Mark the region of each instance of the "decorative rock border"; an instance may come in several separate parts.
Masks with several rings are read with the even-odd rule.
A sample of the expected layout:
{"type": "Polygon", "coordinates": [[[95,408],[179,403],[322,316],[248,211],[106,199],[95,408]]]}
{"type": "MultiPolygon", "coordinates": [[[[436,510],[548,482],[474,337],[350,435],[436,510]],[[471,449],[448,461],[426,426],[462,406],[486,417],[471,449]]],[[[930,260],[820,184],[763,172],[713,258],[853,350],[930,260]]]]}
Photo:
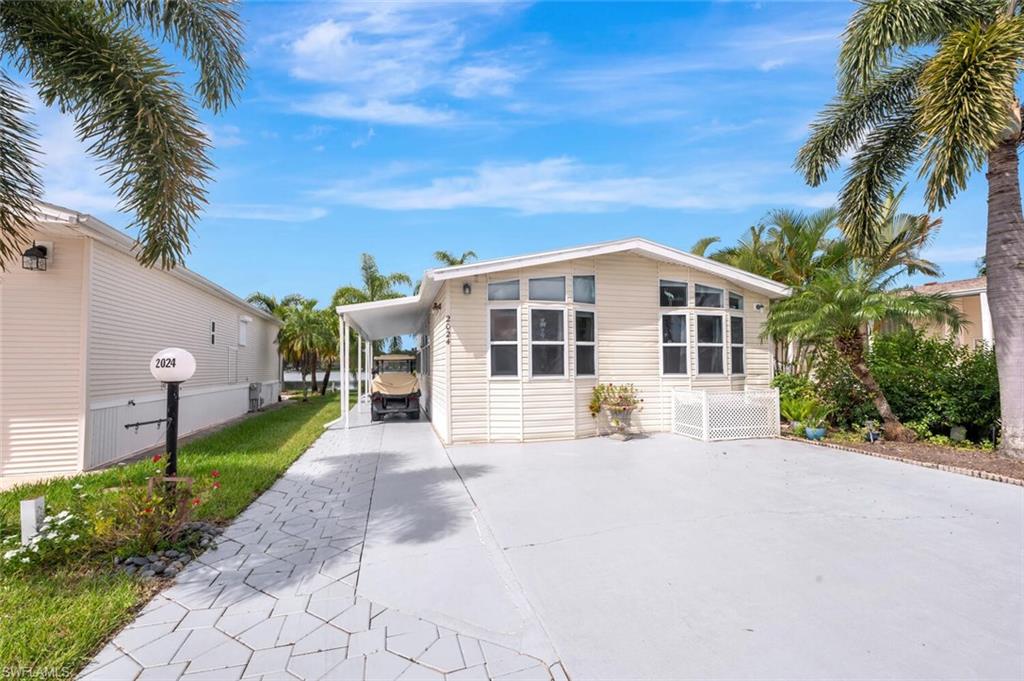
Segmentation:
{"type": "Polygon", "coordinates": [[[872,452],[860,449],[827,442],[816,441],[784,435],[779,438],[802,443],[874,457],[962,475],[1008,484],[1024,487],[1024,480],[1010,477],[994,473],[933,462],[922,461],[879,452],[872,452]]]}
{"type": "MultiPolygon", "coordinates": [[[[174,578],[189,563],[196,557],[188,551],[180,551],[173,549],[168,549],[142,556],[133,556],[123,559],[115,558],[114,563],[120,570],[131,575],[136,574],[143,578],[174,578]]],[[[195,547],[202,551],[214,545],[216,539],[224,530],[209,522],[187,522],[183,527],[183,533],[194,535],[195,547]]]]}

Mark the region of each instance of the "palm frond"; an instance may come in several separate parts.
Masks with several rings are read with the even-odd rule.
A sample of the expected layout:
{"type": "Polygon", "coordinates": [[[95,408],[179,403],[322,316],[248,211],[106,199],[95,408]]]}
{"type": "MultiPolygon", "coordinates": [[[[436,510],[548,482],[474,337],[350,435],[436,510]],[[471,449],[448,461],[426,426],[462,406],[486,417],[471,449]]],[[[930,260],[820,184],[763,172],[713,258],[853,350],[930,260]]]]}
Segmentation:
{"type": "Polygon", "coordinates": [[[721,241],[720,237],[716,236],[711,236],[707,237],[704,237],[698,240],[690,249],[690,253],[702,257],[707,257],[707,249],[711,246],[721,241]]]}
{"type": "Polygon", "coordinates": [[[243,25],[232,0],[99,0],[107,12],[124,20],[138,24],[155,34],[165,37],[187,56],[190,62],[198,68],[200,76],[195,88],[206,107],[217,112],[230,105],[244,84],[246,65],[241,48],[244,38],[243,25]]]}
{"type": "Polygon", "coordinates": [[[189,238],[195,219],[206,200],[205,184],[212,164],[206,154],[208,143],[172,69],[151,46],[97,7],[85,3],[55,0],[48,2],[5,2],[0,5],[0,29],[15,66],[31,75],[43,102],[74,115],[77,134],[89,144],[89,151],[103,161],[102,172],[119,196],[121,208],[135,214],[140,232],[138,258],[143,265],[171,267],[181,263],[189,247],[189,238]]]}
{"type": "Polygon", "coordinates": [[[828,104],[811,127],[810,136],[798,152],[795,165],[810,185],[817,186],[826,180],[829,173],[839,167],[843,154],[857,146],[874,127],[882,124],[895,113],[906,111],[918,94],[918,81],[927,61],[914,58],[901,65],[884,71],[860,91],[840,95],[828,104]]]}
{"type": "Polygon", "coordinates": [[[34,129],[24,118],[30,109],[17,87],[4,73],[0,72],[0,270],[5,269],[5,263],[19,256],[26,242],[26,233],[33,210],[33,201],[41,196],[41,182],[36,169],[36,155],[38,151],[34,139],[34,129]]]}
{"type": "Polygon", "coordinates": [[[274,296],[262,292],[256,291],[245,298],[247,302],[271,314],[275,314],[281,304],[274,296]]]}
{"type": "Polygon", "coordinates": [[[982,167],[990,150],[1003,139],[1020,137],[1020,116],[1014,90],[1024,55],[1024,19],[1001,18],[984,25],[979,22],[963,30],[950,33],[941,43],[938,51],[923,71],[920,79],[919,124],[925,135],[925,148],[920,176],[927,178],[926,198],[931,209],[941,209],[965,186],[970,174],[982,167]]]}

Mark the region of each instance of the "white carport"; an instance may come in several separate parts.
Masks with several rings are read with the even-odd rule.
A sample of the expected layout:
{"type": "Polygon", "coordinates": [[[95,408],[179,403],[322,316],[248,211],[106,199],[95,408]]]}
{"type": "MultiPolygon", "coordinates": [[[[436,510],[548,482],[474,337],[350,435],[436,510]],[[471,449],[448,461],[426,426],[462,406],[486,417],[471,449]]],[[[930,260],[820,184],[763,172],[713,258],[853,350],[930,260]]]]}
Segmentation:
{"type": "Polygon", "coordinates": [[[353,332],[356,336],[357,368],[356,390],[357,394],[357,409],[362,410],[369,395],[369,381],[364,373],[369,374],[373,360],[373,341],[399,336],[424,333],[430,310],[430,304],[441,285],[432,279],[428,270],[416,295],[406,297],[337,306],[336,311],[339,317],[340,363],[345,378],[341,381],[340,414],[338,419],[328,424],[328,427],[343,424],[346,429],[350,426],[350,410],[348,406],[350,395],[348,376],[351,361],[349,340],[353,332]]]}

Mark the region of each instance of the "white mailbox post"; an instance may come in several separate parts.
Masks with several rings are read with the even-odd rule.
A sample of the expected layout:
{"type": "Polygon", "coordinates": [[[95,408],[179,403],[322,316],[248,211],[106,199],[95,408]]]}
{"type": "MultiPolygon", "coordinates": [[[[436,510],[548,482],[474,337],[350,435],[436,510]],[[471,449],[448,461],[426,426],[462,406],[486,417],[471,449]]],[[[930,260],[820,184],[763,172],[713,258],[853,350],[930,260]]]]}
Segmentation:
{"type": "Polygon", "coordinates": [[[179,385],[193,376],[197,365],[192,354],[182,348],[167,348],[155,354],[151,360],[150,367],[151,374],[158,380],[167,385],[166,425],[166,446],[167,458],[165,473],[167,477],[175,477],[177,473],[177,446],[179,385]]]}

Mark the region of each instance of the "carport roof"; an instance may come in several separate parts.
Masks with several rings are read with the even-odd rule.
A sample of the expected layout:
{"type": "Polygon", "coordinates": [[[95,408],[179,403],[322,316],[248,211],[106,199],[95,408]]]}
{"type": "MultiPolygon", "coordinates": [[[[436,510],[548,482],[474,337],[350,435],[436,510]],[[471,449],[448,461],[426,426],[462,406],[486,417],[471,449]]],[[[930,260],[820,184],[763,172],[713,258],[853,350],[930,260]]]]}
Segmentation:
{"type": "Polygon", "coordinates": [[[576,247],[490,260],[450,267],[426,270],[417,295],[394,299],[338,306],[337,311],[365,337],[372,340],[417,333],[423,329],[432,301],[445,280],[477,276],[582,258],[627,252],[704,271],[765,295],[771,300],[789,296],[790,288],[770,279],[696,255],[641,238],[630,238],[576,247]]]}

